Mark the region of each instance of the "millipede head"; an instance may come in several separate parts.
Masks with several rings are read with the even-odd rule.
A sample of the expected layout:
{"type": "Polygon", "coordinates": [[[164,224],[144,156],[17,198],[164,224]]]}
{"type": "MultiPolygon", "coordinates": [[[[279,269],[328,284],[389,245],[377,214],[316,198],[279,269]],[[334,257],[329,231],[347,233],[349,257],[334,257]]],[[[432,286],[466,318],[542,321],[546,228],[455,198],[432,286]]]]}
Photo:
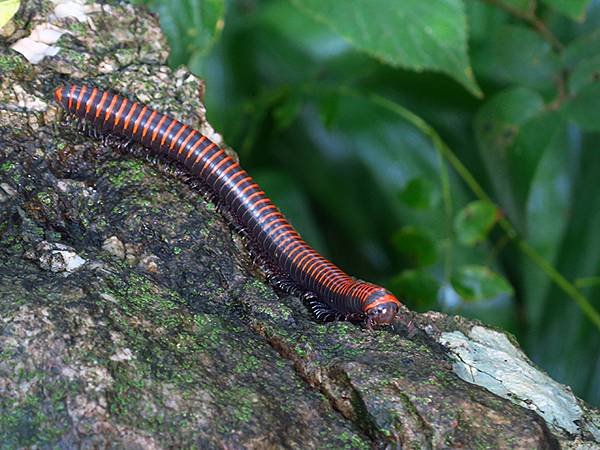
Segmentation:
{"type": "Polygon", "coordinates": [[[388,325],[392,323],[398,311],[400,303],[394,295],[383,289],[375,294],[375,298],[370,301],[366,308],[366,325],[368,329],[378,325],[388,325]]]}
{"type": "Polygon", "coordinates": [[[55,89],[54,94],[54,98],[55,100],[61,107],[69,112],[73,112],[68,109],[68,103],[69,93],[67,88],[63,86],[60,86],[55,89]]]}

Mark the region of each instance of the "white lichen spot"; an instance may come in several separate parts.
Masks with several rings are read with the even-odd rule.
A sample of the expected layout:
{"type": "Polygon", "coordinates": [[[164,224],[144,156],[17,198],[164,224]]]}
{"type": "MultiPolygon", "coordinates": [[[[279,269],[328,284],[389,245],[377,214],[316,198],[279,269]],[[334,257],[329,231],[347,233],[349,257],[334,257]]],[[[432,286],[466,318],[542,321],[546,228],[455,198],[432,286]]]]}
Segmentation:
{"type": "Polygon", "coordinates": [[[98,66],[98,69],[100,73],[106,74],[111,73],[116,71],[118,69],[111,63],[106,61],[102,61],[98,66]]]}
{"type": "Polygon", "coordinates": [[[439,340],[441,344],[447,347],[454,357],[453,367],[456,374],[464,380],[483,387],[526,408],[534,410],[543,417],[550,427],[559,432],[566,432],[572,435],[579,435],[581,431],[578,425],[582,419],[583,412],[576,398],[569,388],[560,384],[535,367],[523,352],[512,344],[504,334],[476,325],[471,330],[468,337],[458,331],[442,333],[439,340]]]}
{"type": "Polygon", "coordinates": [[[86,22],[88,19],[84,2],[82,1],[75,1],[53,0],[53,3],[55,3],[54,14],[57,18],[65,18],[72,17],[76,19],[80,22],[86,22]]]}
{"type": "Polygon", "coordinates": [[[102,245],[102,249],[115,256],[121,259],[125,259],[125,247],[121,240],[120,240],[115,236],[111,236],[104,241],[102,245]]]}
{"type": "Polygon", "coordinates": [[[67,275],[85,264],[86,260],[78,255],[72,248],[60,243],[51,243],[43,241],[36,247],[35,251],[26,251],[25,258],[37,260],[39,265],[43,269],[56,273],[65,272],[67,275]]]}
{"type": "Polygon", "coordinates": [[[17,195],[17,191],[14,189],[7,183],[0,183],[0,203],[6,202],[17,195]]]}
{"type": "Polygon", "coordinates": [[[134,356],[133,355],[132,351],[128,348],[123,348],[118,350],[116,350],[118,351],[109,358],[109,359],[116,362],[127,361],[132,360],[134,356]]]}
{"type": "Polygon", "coordinates": [[[20,53],[32,64],[37,64],[47,56],[55,56],[61,48],[51,45],[57,42],[60,37],[68,32],[50,24],[46,23],[36,26],[30,35],[15,42],[10,48],[20,53]]]}

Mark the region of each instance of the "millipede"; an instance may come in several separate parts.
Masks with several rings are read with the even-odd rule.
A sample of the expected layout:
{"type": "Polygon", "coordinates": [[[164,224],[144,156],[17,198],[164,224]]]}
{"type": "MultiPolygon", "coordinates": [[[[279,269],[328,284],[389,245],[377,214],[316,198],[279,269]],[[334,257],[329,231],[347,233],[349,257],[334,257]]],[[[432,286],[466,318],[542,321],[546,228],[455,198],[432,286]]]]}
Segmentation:
{"type": "Polygon", "coordinates": [[[252,251],[259,255],[274,279],[279,280],[278,286],[285,286],[301,294],[318,321],[345,320],[362,323],[367,327],[391,324],[398,313],[400,302],[394,295],[380,286],[352,278],[309,246],[273,203],[240,165],[220,147],[200,132],[169,116],[116,94],[85,85],[58,86],[53,93],[58,104],[77,119],[90,126],[102,136],[115,136],[125,142],[138,144],[150,154],[162,157],[181,166],[207,188],[212,198],[231,216],[235,226],[242,230],[252,251]]]}

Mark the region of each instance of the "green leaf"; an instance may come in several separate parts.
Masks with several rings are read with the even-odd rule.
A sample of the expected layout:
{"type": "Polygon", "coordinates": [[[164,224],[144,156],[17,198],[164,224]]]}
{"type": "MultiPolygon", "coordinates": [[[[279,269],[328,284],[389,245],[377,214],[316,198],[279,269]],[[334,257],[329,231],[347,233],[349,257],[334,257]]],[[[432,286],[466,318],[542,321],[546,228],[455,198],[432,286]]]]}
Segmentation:
{"type": "Polygon", "coordinates": [[[522,12],[527,12],[531,11],[533,4],[534,0],[502,0],[502,3],[514,9],[518,10],[522,12]]]}
{"type": "Polygon", "coordinates": [[[600,80],[600,54],[599,54],[578,64],[573,70],[569,78],[568,84],[569,88],[569,93],[572,95],[577,94],[583,88],[593,83],[598,83],[600,80]]]}
{"type": "Polygon", "coordinates": [[[402,67],[418,71],[429,70],[446,73],[462,84],[474,95],[481,96],[481,92],[474,78],[467,54],[467,34],[466,17],[462,0],[407,0],[396,2],[391,6],[386,0],[357,0],[350,2],[335,0],[290,0],[298,9],[316,20],[326,24],[356,48],[394,67],[402,67]]]}
{"type": "Polygon", "coordinates": [[[321,120],[326,128],[330,128],[333,124],[337,116],[339,107],[340,100],[338,92],[328,92],[320,97],[319,102],[319,113],[321,120]]]}
{"type": "Polygon", "coordinates": [[[563,60],[565,69],[572,70],[579,63],[600,55],[600,29],[597,29],[592,32],[582,36],[570,43],[565,49],[563,53],[563,60]]]}
{"type": "Polygon", "coordinates": [[[508,84],[517,84],[531,87],[537,89],[553,89],[555,80],[561,68],[559,59],[552,49],[551,45],[543,39],[533,30],[522,25],[502,24],[490,31],[486,40],[479,43],[472,51],[472,58],[475,71],[480,78],[484,77],[497,83],[508,84]]]}
{"type": "Polygon", "coordinates": [[[490,202],[478,200],[470,203],[457,214],[455,221],[455,228],[459,241],[463,244],[469,246],[473,246],[483,241],[492,227],[498,219],[498,212],[495,206],[490,202]]]}
{"type": "MultiPolygon", "coordinates": [[[[514,151],[514,159],[511,165],[515,179],[515,189],[520,189],[521,198],[526,198],[525,215],[527,241],[544,258],[555,265],[558,260],[557,255],[561,248],[565,230],[574,212],[571,208],[572,188],[574,181],[572,155],[578,153],[579,141],[569,138],[568,125],[557,111],[548,111],[530,121],[524,126],[514,151]]],[[[548,276],[528,260],[523,260],[521,265],[512,267],[518,275],[521,291],[527,300],[524,306],[531,327],[538,327],[545,309],[549,306],[544,301],[548,290],[552,290],[548,276]]]]}
{"type": "Polygon", "coordinates": [[[541,0],[546,4],[557,11],[574,20],[582,22],[585,17],[585,12],[591,0],[541,0]]]}
{"type": "Polygon", "coordinates": [[[395,295],[402,301],[419,310],[427,310],[431,308],[436,304],[438,291],[440,286],[437,280],[427,272],[422,270],[406,270],[392,279],[390,283],[390,288],[395,295]]]}
{"type": "Polygon", "coordinates": [[[142,0],[155,12],[159,15],[161,27],[167,37],[171,51],[169,58],[170,65],[174,67],[192,62],[197,67],[210,50],[219,37],[224,26],[225,0],[176,0],[165,2],[158,0],[142,0]]]}
{"type": "Polygon", "coordinates": [[[301,108],[301,100],[299,96],[295,95],[291,95],[284,98],[281,104],[276,107],[273,112],[273,116],[276,122],[278,129],[282,130],[288,128],[297,118],[301,108]]]}
{"type": "Polygon", "coordinates": [[[503,277],[484,266],[468,265],[460,268],[456,274],[451,277],[451,284],[456,291],[464,300],[471,301],[478,301],[495,298],[502,294],[511,295],[513,291],[511,286],[503,277]]]}
{"type": "Polygon", "coordinates": [[[439,192],[436,191],[434,186],[428,179],[421,177],[417,177],[412,179],[406,184],[401,192],[400,191],[399,197],[405,204],[412,208],[419,209],[428,209],[434,207],[439,201],[439,192]]]}
{"type": "Polygon", "coordinates": [[[423,230],[413,226],[406,226],[395,233],[392,239],[393,246],[397,251],[413,265],[417,267],[424,267],[434,264],[437,260],[438,255],[436,245],[428,233],[423,230]]]}
{"type": "MultiPolygon", "coordinates": [[[[592,322],[582,314],[580,307],[554,286],[545,287],[539,282],[543,275],[533,276],[538,270],[529,264],[524,264],[523,269],[532,274],[521,283],[529,289],[525,298],[532,298],[534,293],[542,297],[542,301],[536,304],[537,314],[530,312],[531,306],[529,301],[525,303],[528,322],[532,324],[527,335],[527,352],[554,376],[567,380],[575,392],[600,403],[600,393],[596,388],[600,379],[600,371],[597,365],[588,363],[600,359],[600,334],[592,322]],[[559,354],[564,355],[559,361],[555,356],[559,354]]],[[[545,205],[546,198],[540,198],[538,209],[548,209],[545,222],[539,221],[541,227],[551,225],[558,219],[567,224],[555,254],[550,261],[554,261],[557,268],[567,280],[576,280],[582,277],[597,276],[600,272],[600,209],[597,202],[600,197],[600,184],[598,180],[600,161],[597,133],[583,133],[580,138],[567,141],[570,145],[561,147],[555,152],[556,158],[547,162],[562,169],[562,173],[547,173],[548,181],[557,184],[555,180],[562,179],[571,183],[571,189],[561,209],[556,210],[553,204],[545,205]],[[577,162],[570,172],[564,168],[569,161],[568,156],[577,155],[577,162]]],[[[597,310],[600,297],[600,285],[586,287],[583,291],[597,310]]],[[[547,192],[547,199],[552,200],[552,192],[547,192]]],[[[542,183],[539,190],[546,188],[542,183]]]]}
{"type": "MultiPolygon", "coordinates": [[[[559,148],[566,146],[564,134],[566,122],[557,111],[543,111],[524,123],[520,128],[519,133],[514,144],[507,149],[508,171],[512,188],[513,200],[520,214],[524,214],[528,206],[532,206],[530,196],[532,185],[535,189],[536,177],[541,176],[540,165],[546,164],[548,158],[557,160],[557,156],[554,152],[559,148]]],[[[551,184],[546,184],[544,192],[551,192],[554,196],[558,194],[551,184]]],[[[540,229],[524,220],[527,224],[527,229],[539,234],[540,229]]],[[[547,201],[545,205],[547,210],[555,202],[547,201]]],[[[546,226],[544,231],[552,227],[546,226]]]]}
{"type": "Polygon", "coordinates": [[[574,122],[582,128],[586,130],[595,131],[600,131],[600,114],[598,114],[600,102],[600,83],[594,83],[586,86],[572,99],[565,103],[561,109],[561,111],[566,118],[574,122]]]}
{"type": "Polygon", "coordinates": [[[14,15],[19,10],[20,0],[4,0],[0,2],[0,28],[4,26],[14,15]]]}
{"type": "Polygon", "coordinates": [[[522,209],[523,205],[519,204],[515,196],[512,180],[511,149],[516,142],[522,127],[529,121],[542,112],[544,108],[543,98],[535,91],[524,88],[513,88],[496,95],[486,102],[478,112],[475,119],[475,131],[479,150],[501,205],[511,219],[523,230],[525,226],[522,209]]]}

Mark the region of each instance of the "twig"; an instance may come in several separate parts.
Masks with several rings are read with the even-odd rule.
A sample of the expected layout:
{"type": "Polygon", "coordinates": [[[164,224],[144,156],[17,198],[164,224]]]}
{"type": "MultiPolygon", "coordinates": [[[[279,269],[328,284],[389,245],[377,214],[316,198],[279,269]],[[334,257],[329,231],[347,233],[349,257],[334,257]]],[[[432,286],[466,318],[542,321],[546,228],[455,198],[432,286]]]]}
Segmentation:
{"type": "Polygon", "coordinates": [[[510,5],[505,4],[502,0],[484,0],[484,1],[505,11],[513,16],[526,22],[530,25],[558,52],[562,51],[564,49],[564,45],[559,40],[546,25],[536,14],[536,2],[532,0],[531,7],[526,11],[521,10],[510,5]]]}

